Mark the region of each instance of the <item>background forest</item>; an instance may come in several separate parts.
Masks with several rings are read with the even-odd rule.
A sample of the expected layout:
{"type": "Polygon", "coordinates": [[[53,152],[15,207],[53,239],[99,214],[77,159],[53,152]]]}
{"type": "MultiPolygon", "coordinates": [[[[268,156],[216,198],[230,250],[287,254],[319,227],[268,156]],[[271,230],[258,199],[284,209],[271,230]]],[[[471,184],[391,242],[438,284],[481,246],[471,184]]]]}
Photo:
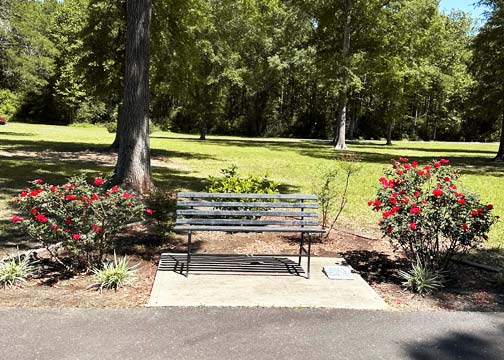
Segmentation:
{"type": "MultiPolygon", "coordinates": [[[[473,141],[498,141],[504,113],[504,9],[501,0],[480,1],[488,10],[484,24],[478,28],[468,14],[462,12],[442,13],[436,0],[158,0],[153,3],[151,38],[151,97],[150,110],[152,123],[165,130],[200,133],[203,138],[207,133],[254,136],[283,136],[309,138],[337,138],[339,120],[344,115],[347,138],[473,141]]],[[[60,124],[83,123],[115,123],[120,112],[123,86],[126,4],[125,0],[72,0],[56,1],[3,0],[0,4],[0,113],[19,121],[60,124]]]]}

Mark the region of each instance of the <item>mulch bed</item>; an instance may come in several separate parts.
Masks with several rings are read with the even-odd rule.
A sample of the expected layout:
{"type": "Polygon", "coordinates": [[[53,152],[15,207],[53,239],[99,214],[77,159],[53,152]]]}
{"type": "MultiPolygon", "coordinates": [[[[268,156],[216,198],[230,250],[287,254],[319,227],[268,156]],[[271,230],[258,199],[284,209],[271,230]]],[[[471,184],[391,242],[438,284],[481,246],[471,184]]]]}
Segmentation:
{"type": "MultiPolygon", "coordinates": [[[[322,242],[315,242],[312,247],[313,254],[319,256],[343,257],[384,299],[394,309],[400,311],[428,310],[433,311],[449,310],[480,311],[504,311],[504,288],[497,285],[495,274],[458,264],[450,271],[451,278],[446,287],[431,296],[423,296],[413,295],[402,288],[400,279],[397,275],[397,270],[405,267],[406,263],[403,257],[393,249],[387,241],[380,239],[378,234],[360,229],[352,229],[351,224],[343,224],[340,230],[333,231],[328,238],[322,242]]],[[[79,275],[65,280],[56,274],[47,274],[40,278],[32,280],[20,287],[0,290],[0,306],[17,307],[134,307],[143,306],[147,303],[155,276],[157,262],[161,252],[184,251],[185,236],[177,236],[165,240],[145,235],[145,229],[137,228],[121,239],[122,253],[135,254],[131,258],[133,263],[140,263],[135,282],[131,285],[116,291],[112,290],[96,291],[87,288],[94,281],[90,275],[79,275]]],[[[198,252],[221,253],[296,253],[299,239],[294,236],[283,236],[279,234],[249,234],[201,233],[192,237],[194,245],[198,252]]]]}

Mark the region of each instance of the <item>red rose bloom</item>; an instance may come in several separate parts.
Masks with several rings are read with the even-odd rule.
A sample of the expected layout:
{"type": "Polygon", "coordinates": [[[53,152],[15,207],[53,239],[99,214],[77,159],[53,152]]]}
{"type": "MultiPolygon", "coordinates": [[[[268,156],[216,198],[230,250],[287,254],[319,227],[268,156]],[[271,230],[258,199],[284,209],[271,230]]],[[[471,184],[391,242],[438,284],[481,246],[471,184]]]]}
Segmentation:
{"type": "Polygon", "coordinates": [[[118,186],[114,186],[110,189],[114,192],[116,192],[120,189],[119,188],[118,186]]]}
{"type": "Polygon", "coordinates": [[[420,197],[421,195],[422,194],[418,191],[415,191],[414,194],[415,197],[420,197]]]}
{"type": "Polygon", "coordinates": [[[432,190],[434,191],[432,192],[434,196],[440,197],[441,196],[444,194],[442,190],[440,189],[434,189],[436,190],[432,190]]]}
{"type": "Polygon", "coordinates": [[[410,213],[413,214],[417,215],[421,213],[421,209],[417,207],[413,207],[410,209],[410,213]]]}
{"type": "Polygon", "coordinates": [[[13,216],[11,220],[14,223],[24,221],[24,218],[19,216],[13,216]]]}
{"type": "Polygon", "coordinates": [[[70,194],[65,196],[65,200],[70,200],[68,201],[75,200],[78,198],[76,195],[70,194]]]}
{"type": "Polygon", "coordinates": [[[411,222],[409,226],[411,230],[416,230],[417,226],[417,225],[414,221],[412,224],[411,222]]]}
{"type": "Polygon", "coordinates": [[[103,185],[104,182],[102,178],[100,177],[98,177],[94,179],[93,183],[95,186],[99,186],[103,185]]]}
{"type": "Polygon", "coordinates": [[[437,162],[436,162],[433,164],[435,168],[437,168],[441,167],[441,163],[439,161],[437,162]]]}
{"type": "Polygon", "coordinates": [[[54,224],[50,224],[52,225],[50,226],[53,231],[57,231],[58,230],[58,226],[54,224]]]}
{"type": "Polygon", "coordinates": [[[411,164],[407,163],[405,164],[404,165],[405,170],[406,169],[410,169],[411,168],[411,164]]]}
{"type": "Polygon", "coordinates": [[[423,170],[419,170],[418,169],[417,174],[421,176],[425,175],[425,172],[423,170]]]}
{"type": "Polygon", "coordinates": [[[463,230],[465,231],[469,229],[469,226],[468,225],[464,223],[462,226],[463,230]]]}
{"type": "Polygon", "coordinates": [[[35,197],[41,193],[42,191],[43,193],[43,189],[36,189],[38,190],[34,190],[30,192],[30,196],[35,197]]]}
{"type": "Polygon", "coordinates": [[[446,182],[450,182],[451,181],[450,177],[444,177],[444,181],[446,182]]]}
{"type": "Polygon", "coordinates": [[[393,197],[392,197],[390,198],[389,199],[390,203],[394,205],[397,204],[397,199],[393,197]]]}
{"type": "Polygon", "coordinates": [[[465,199],[464,198],[460,198],[458,201],[459,204],[461,205],[465,205],[465,199]]]}
{"type": "Polygon", "coordinates": [[[433,168],[429,165],[426,165],[424,168],[424,170],[428,170],[427,171],[432,169],[433,168]]]}
{"type": "Polygon", "coordinates": [[[74,239],[72,240],[79,240],[81,236],[81,235],[77,233],[78,234],[74,234],[72,238],[74,239]]]}
{"type": "Polygon", "coordinates": [[[42,184],[43,182],[43,180],[39,178],[35,179],[35,182],[39,184],[42,184]]]}
{"type": "Polygon", "coordinates": [[[493,208],[494,208],[492,204],[487,204],[489,205],[486,205],[487,210],[493,210],[493,208]]]}
{"type": "Polygon", "coordinates": [[[393,228],[391,227],[387,227],[386,231],[387,233],[391,233],[393,230],[393,228]]]}
{"type": "Polygon", "coordinates": [[[149,208],[146,208],[145,210],[147,214],[152,215],[153,214],[153,210],[149,208]]]}
{"type": "Polygon", "coordinates": [[[33,208],[31,211],[31,212],[33,215],[37,215],[39,212],[37,208],[33,208]]]}
{"type": "Polygon", "coordinates": [[[26,197],[28,195],[27,191],[24,191],[20,193],[20,197],[26,197]]]}
{"type": "Polygon", "coordinates": [[[445,164],[449,164],[449,160],[441,158],[439,161],[440,163],[445,164]]]}
{"type": "Polygon", "coordinates": [[[47,223],[48,219],[45,215],[41,214],[39,214],[35,216],[35,220],[43,223],[47,223]]]}
{"type": "Polygon", "coordinates": [[[72,224],[72,220],[69,218],[67,218],[64,220],[67,225],[68,225],[72,224]]]}
{"type": "Polygon", "coordinates": [[[412,161],[412,167],[415,168],[418,166],[418,162],[416,161],[412,161]]]}
{"type": "Polygon", "coordinates": [[[50,187],[50,191],[54,193],[56,191],[58,187],[55,185],[54,185],[50,187]]]}
{"type": "Polygon", "coordinates": [[[408,162],[408,158],[404,157],[401,157],[400,160],[402,162],[406,162],[404,163],[408,162]]]}

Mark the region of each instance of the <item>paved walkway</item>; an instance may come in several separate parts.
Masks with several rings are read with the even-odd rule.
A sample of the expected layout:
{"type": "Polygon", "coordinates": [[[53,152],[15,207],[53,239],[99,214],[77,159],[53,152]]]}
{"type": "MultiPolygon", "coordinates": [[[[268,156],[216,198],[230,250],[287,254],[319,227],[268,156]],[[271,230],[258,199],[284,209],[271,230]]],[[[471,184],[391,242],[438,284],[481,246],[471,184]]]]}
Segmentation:
{"type": "Polygon", "coordinates": [[[366,282],[357,274],[353,274],[353,280],[329,280],[322,271],[323,266],[340,263],[342,258],[312,257],[311,274],[310,280],[295,273],[305,271],[297,265],[297,259],[282,258],[278,259],[250,257],[223,257],[217,258],[210,255],[202,257],[194,257],[191,263],[191,271],[188,278],[174,271],[175,265],[180,271],[180,263],[186,259],[185,254],[163,254],[160,263],[149,302],[149,306],[229,306],[252,307],[300,307],[366,309],[378,310],[387,308],[386,304],[366,282]],[[265,272],[258,275],[256,271],[265,272]]]}
{"type": "Polygon", "coordinates": [[[188,359],[192,360],[221,359],[241,360],[298,359],[316,360],[339,359],[460,359],[469,360],[476,359],[497,360],[504,359],[504,313],[407,313],[376,311],[309,309],[203,308],[198,308],[80,309],[0,309],[0,358],[4,360],[25,359],[53,360],[100,359],[155,359],[169,360],[188,359]]]}

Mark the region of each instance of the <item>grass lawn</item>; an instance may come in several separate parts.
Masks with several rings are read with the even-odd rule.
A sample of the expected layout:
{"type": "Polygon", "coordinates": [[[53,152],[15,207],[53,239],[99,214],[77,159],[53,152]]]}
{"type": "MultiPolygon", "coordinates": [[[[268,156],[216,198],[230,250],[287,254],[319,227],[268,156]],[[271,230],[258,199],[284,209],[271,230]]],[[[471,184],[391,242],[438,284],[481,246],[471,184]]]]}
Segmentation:
{"type": "MultiPolygon", "coordinates": [[[[165,190],[203,190],[209,175],[218,175],[220,169],[233,163],[237,164],[243,174],[261,174],[267,171],[270,177],[282,184],[282,191],[295,192],[312,192],[312,184],[316,168],[334,162],[341,154],[334,151],[328,143],[320,141],[268,138],[252,138],[210,136],[207,141],[201,142],[194,136],[160,132],[151,135],[151,145],[154,159],[153,170],[156,184],[165,190]]],[[[0,243],[13,241],[8,219],[13,215],[8,200],[26,186],[26,181],[39,177],[49,182],[59,182],[70,176],[84,172],[94,175],[99,173],[108,174],[113,170],[114,157],[104,151],[114,138],[103,127],[84,128],[10,123],[0,127],[0,236],[0,243]]],[[[349,144],[350,150],[362,159],[362,169],[351,181],[348,205],[344,213],[345,219],[365,228],[372,227],[378,220],[378,215],[368,209],[367,200],[374,197],[383,168],[388,165],[389,159],[405,156],[423,163],[442,157],[449,159],[451,163],[462,170],[461,187],[481,194],[483,201],[494,204],[496,214],[504,214],[504,164],[490,161],[497,150],[498,144],[481,144],[424,142],[395,142],[393,146],[385,146],[379,141],[366,141],[349,144]]],[[[501,221],[493,228],[488,245],[494,247],[504,245],[504,222],[501,221]]]]}

